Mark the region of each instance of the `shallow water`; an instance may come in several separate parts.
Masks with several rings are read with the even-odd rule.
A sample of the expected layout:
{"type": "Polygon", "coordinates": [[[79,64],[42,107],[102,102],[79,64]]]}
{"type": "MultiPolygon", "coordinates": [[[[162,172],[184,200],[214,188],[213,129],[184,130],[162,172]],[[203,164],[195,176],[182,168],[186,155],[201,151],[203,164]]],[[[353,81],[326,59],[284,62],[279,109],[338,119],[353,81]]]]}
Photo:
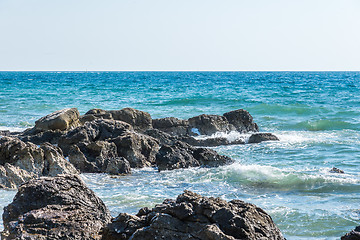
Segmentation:
{"type": "MultiPolygon", "coordinates": [[[[336,239],[360,224],[360,210],[358,205],[360,198],[360,176],[359,172],[360,154],[360,73],[354,72],[172,72],[97,72],[85,73],[0,72],[0,129],[23,129],[33,125],[35,120],[53,111],[67,107],[77,107],[83,113],[92,108],[117,109],[132,107],[149,112],[153,118],[172,116],[186,118],[204,113],[219,114],[241,108],[248,110],[252,115],[262,131],[271,131],[280,138],[280,142],[266,142],[258,144],[224,146],[213,148],[221,153],[230,156],[237,161],[233,165],[216,168],[197,168],[158,172],[153,168],[137,170],[131,175],[114,178],[104,174],[82,174],[84,180],[105,202],[114,216],[120,212],[136,213],[139,208],[162,202],[166,198],[174,198],[186,189],[208,196],[218,196],[228,200],[238,198],[255,204],[268,211],[287,239],[336,239]],[[329,173],[332,166],[345,170],[345,174],[329,173]]],[[[0,206],[8,205],[16,192],[0,190],[0,206]]],[[[226,135],[230,139],[238,136],[234,132],[226,135]]]]}

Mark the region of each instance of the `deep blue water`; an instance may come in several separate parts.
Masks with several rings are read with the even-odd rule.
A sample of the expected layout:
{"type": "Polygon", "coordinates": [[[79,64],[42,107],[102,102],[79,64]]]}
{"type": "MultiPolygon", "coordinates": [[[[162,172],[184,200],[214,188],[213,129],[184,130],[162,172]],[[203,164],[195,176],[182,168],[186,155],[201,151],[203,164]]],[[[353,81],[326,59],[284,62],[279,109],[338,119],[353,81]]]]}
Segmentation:
{"type": "MultiPolygon", "coordinates": [[[[219,196],[228,200],[238,198],[258,205],[267,211],[288,239],[336,239],[360,224],[360,176],[359,172],[360,154],[360,73],[356,72],[0,72],[0,129],[20,130],[34,125],[35,120],[56,110],[68,107],[77,107],[82,114],[92,108],[100,108],[108,110],[130,107],[149,112],[153,118],[172,116],[184,119],[201,114],[219,114],[241,108],[248,110],[252,115],[262,131],[270,131],[279,136],[281,142],[268,142],[259,144],[216,147],[215,150],[232,157],[237,161],[234,165],[219,168],[203,169],[196,168],[158,173],[155,169],[136,170],[134,174],[114,179],[105,175],[87,174],[83,175],[86,182],[108,205],[114,216],[120,212],[134,213],[142,206],[152,206],[169,197],[174,198],[186,188],[208,196],[219,196]],[[344,170],[346,174],[335,174],[328,171],[334,166],[344,170]]],[[[16,192],[0,190],[1,207],[8,204],[16,192]]]]}

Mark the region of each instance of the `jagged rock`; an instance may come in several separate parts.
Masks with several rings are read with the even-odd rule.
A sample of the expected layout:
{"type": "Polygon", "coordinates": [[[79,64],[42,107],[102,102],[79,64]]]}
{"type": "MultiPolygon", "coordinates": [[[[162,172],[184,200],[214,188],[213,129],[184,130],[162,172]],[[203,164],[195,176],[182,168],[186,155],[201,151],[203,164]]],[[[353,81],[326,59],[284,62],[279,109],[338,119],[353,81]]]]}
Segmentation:
{"type": "Polygon", "coordinates": [[[130,164],[125,158],[121,157],[116,157],[118,158],[115,158],[108,160],[106,168],[104,172],[107,173],[114,175],[123,174],[127,174],[131,173],[131,169],[130,164]]]}
{"type": "Polygon", "coordinates": [[[132,127],[127,123],[121,121],[100,119],[97,119],[91,122],[86,122],[84,125],[74,129],[59,139],[59,145],[63,150],[65,155],[69,155],[69,160],[72,162],[84,172],[104,172],[107,167],[107,163],[106,161],[120,157],[124,158],[129,162],[131,167],[140,167],[151,166],[154,162],[156,153],[159,147],[157,141],[151,137],[134,131],[132,127]],[[79,149],[70,153],[70,149],[74,147],[75,144],[79,149]],[[83,155],[86,159],[85,161],[83,155]]]}
{"type": "Polygon", "coordinates": [[[95,195],[93,191],[86,187],[83,181],[77,175],[62,175],[55,177],[42,177],[37,179],[33,179],[26,183],[20,186],[18,191],[12,203],[5,207],[3,216],[4,224],[4,230],[2,233],[2,239],[6,240],[15,239],[39,240],[40,239],[68,239],[72,240],[79,239],[101,239],[101,230],[103,226],[109,223],[111,218],[109,211],[101,200],[95,195]]]}
{"type": "Polygon", "coordinates": [[[35,123],[35,129],[43,131],[52,130],[59,130],[63,131],[68,130],[74,127],[79,126],[80,122],[79,121],[79,115],[80,115],[77,109],[78,108],[69,108],[67,109],[59,110],[39,119],[35,123]]]}
{"type": "Polygon", "coordinates": [[[174,144],[170,146],[168,145],[163,145],[160,149],[156,156],[156,164],[159,171],[166,170],[170,170],[174,169],[183,168],[203,166],[213,167],[218,166],[229,164],[234,162],[231,158],[219,154],[213,150],[205,148],[197,148],[190,146],[190,145],[180,141],[179,141],[174,144]]]}
{"type": "Polygon", "coordinates": [[[91,122],[87,122],[82,126],[78,127],[70,131],[66,134],[61,137],[58,144],[63,151],[66,156],[73,145],[79,145],[79,143],[84,143],[86,144],[97,141],[104,141],[110,138],[114,138],[115,137],[123,134],[129,130],[133,129],[130,125],[124,122],[120,121],[109,120],[103,119],[97,119],[91,122]]]}
{"type": "Polygon", "coordinates": [[[165,145],[164,144],[168,145],[172,145],[179,140],[179,138],[175,136],[173,136],[169,134],[158,129],[148,129],[143,133],[154,138],[158,140],[161,145],[165,145]]]}
{"type": "Polygon", "coordinates": [[[337,173],[344,174],[344,171],[338,168],[334,167],[330,170],[330,173],[337,173]]]}
{"type": "Polygon", "coordinates": [[[278,137],[277,137],[271,133],[256,133],[251,135],[248,141],[248,143],[259,143],[265,141],[279,141],[278,137]]]}
{"type": "Polygon", "coordinates": [[[227,202],[218,198],[208,198],[189,191],[186,191],[177,197],[176,201],[169,199],[151,209],[141,209],[136,216],[122,213],[109,224],[104,230],[103,240],[123,239],[142,240],[159,239],[182,240],[188,239],[207,240],[223,239],[230,240],[241,239],[248,240],[261,239],[284,240],[283,236],[268,214],[263,210],[255,205],[238,200],[234,200],[227,202]]]}
{"type": "Polygon", "coordinates": [[[74,166],[65,159],[62,154],[61,149],[55,147],[48,143],[43,144],[39,147],[30,142],[26,143],[14,137],[2,137],[0,140],[0,186],[8,188],[15,188],[24,182],[32,178],[42,176],[54,176],[58,174],[76,174],[78,173],[74,166]]]}
{"type": "Polygon", "coordinates": [[[145,131],[147,129],[152,128],[152,119],[149,113],[131,108],[125,108],[123,109],[110,111],[114,120],[118,120],[123,121],[132,125],[135,130],[145,131]]]}
{"type": "Polygon", "coordinates": [[[229,124],[227,120],[224,116],[203,114],[189,119],[188,120],[191,128],[197,128],[201,135],[211,135],[217,132],[229,132],[235,130],[234,126],[229,124]]]}
{"type": "Polygon", "coordinates": [[[168,117],[166,118],[154,119],[152,120],[152,124],[153,128],[155,128],[172,135],[175,136],[191,135],[192,133],[189,126],[189,122],[187,120],[183,120],[173,117],[168,117]]]}
{"type": "Polygon", "coordinates": [[[341,237],[341,240],[360,240],[360,226],[357,226],[355,229],[341,237]]]}
{"type": "Polygon", "coordinates": [[[144,131],[150,128],[152,128],[152,121],[151,117],[149,113],[131,108],[123,108],[125,109],[117,110],[112,110],[108,111],[100,109],[92,109],[88,111],[85,115],[81,116],[80,121],[83,123],[97,119],[103,119],[116,120],[125,122],[129,124],[136,130],[140,131],[144,131]]]}
{"type": "Polygon", "coordinates": [[[236,131],[243,133],[252,132],[258,132],[259,130],[258,126],[253,120],[253,118],[248,111],[242,109],[238,109],[238,110],[231,111],[223,114],[223,115],[227,120],[229,123],[235,127],[236,131]]]}
{"type": "Polygon", "coordinates": [[[57,144],[60,137],[65,133],[64,131],[56,130],[46,130],[48,131],[39,130],[35,128],[30,128],[32,129],[28,129],[23,132],[14,136],[18,137],[21,140],[25,142],[31,142],[35,144],[41,144],[47,142],[54,144],[57,144]]]}

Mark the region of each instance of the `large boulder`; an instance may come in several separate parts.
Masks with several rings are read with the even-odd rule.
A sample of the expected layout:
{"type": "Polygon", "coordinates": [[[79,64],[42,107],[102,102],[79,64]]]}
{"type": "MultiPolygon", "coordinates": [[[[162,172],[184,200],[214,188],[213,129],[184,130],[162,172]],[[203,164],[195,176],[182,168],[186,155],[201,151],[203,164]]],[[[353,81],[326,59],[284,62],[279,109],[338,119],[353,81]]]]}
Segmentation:
{"type": "Polygon", "coordinates": [[[54,146],[48,143],[42,144],[41,146],[37,146],[32,143],[26,143],[14,137],[2,137],[0,140],[0,188],[15,188],[29,179],[41,176],[55,176],[59,174],[77,174],[78,172],[71,163],[68,162],[64,157],[60,148],[54,146]]]}
{"type": "Polygon", "coordinates": [[[215,151],[210,149],[204,148],[197,148],[190,146],[190,145],[180,141],[179,141],[171,145],[163,145],[160,149],[156,156],[156,164],[159,171],[165,170],[169,170],[181,168],[198,167],[198,166],[213,167],[230,164],[234,162],[230,157],[224,156],[219,154],[215,151]]]}
{"type": "Polygon", "coordinates": [[[162,239],[177,240],[213,240],[217,239],[230,240],[240,239],[247,240],[261,239],[278,240],[284,240],[283,236],[269,215],[263,210],[255,205],[238,200],[234,200],[227,202],[219,198],[208,198],[186,190],[184,193],[178,196],[176,200],[167,199],[161,204],[157,205],[152,209],[142,208],[136,216],[122,213],[109,224],[104,230],[103,240],[123,239],[142,240],[162,239]]]}
{"type": "Polygon", "coordinates": [[[96,119],[72,130],[59,139],[59,145],[63,150],[66,156],[69,156],[69,160],[83,172],[106,172],[107,166],[112,160],[125,165],[130,164],[130,166],[136,168],[150,166],[154,164],[156,154],[159,148],[158,142],[152,137],[134,131],[131,125],[122,121],[102,119],[96,119]]]}
{"type": "Polygon", "coordinates": [[[231,111],[223,114],[223,115],[227,120],[229,123],[235,127],[236,131],[243,133],[252,132],[258,132],[259,130],[258,126],[253,120],[253,118],[248,111],[242,109],[238,109],[238,110],[231,111]]]}
{"type": "Polygon", "coordinates": [[[4,208],[3,220],[4,222],[4,230],[2,233],[2,239],[6,240],[15,239],[40,240],[53,239],[67,239],[71,240],[80,239],[101,239],[101,230],[111,219],[110,213],[104,204],[84,183],[77,175],[62,175],[55,177],[42,177],[37,179],[33,179],[26,183],[20,186],[18,192],[15,196],[13,202],[4,208]]]}
{"type": "Polygon", "coordinates": [[[52,130],[59,130],[64,131],[80,125],[79,118],[80,115],[77,109],[78,108],[66,108],[68,109],[59,110],[39,119],[35,123],[35,129],[43,131],[52,130]]]}
{"type": "Polygon", "coordinates": [[[131,125],[135,130],[140,131],[144,131],[147,129],[152,128],[152,121],[151,117],[149,113],[131,108],[126,108],[119,110],[110,110],[110,111],[99,109],[93,109],[89,110],[86,114],[80,117],[80,121],[83,123],[97,119],[106,119],[122,121],[127,123],[131,125]]]}
{"type": "Polygon", "coordinates": [[[153,128],[158,129],[174,136],[180,136],[192,134],[189,124],[189,121],[185,120],[183,120],[173,117],[165,117],[167,118],[154,119],[152,120],[152,124],[153,128]]]}
{"type": "Polygon", "coordinates": [[[279,141],[279,138],[273,134],[271,133],[255,133],[251,135],[248,140],[248,143],[259,143],[265,141],[279,141]]]}
{"type": "Polygon", "coordinates": [[[355,229],[341,237],[341,240],[360,240],[360,226],[357,226],[355,229]]]}
{"type": "Polygon", "coordinates": [[[199,131],[201,135],[211,135],[217,132],[227,132],[234,131],[235,129],[233,125],[230,125],[226,118],[224,116],[203,114],[198,116],[188,119],[190,127],[194,129],[198,129],[195,131],[199,131]]]}

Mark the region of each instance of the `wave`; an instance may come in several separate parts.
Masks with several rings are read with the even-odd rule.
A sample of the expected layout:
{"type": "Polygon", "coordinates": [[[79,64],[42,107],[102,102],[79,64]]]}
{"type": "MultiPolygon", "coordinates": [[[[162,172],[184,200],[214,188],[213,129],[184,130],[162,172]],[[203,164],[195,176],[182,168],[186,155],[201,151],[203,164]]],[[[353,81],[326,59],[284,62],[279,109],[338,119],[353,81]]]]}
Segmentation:
{"type": "Polygon", "coordinates": [[[298,123],[292,126],[296,129],[312,131],[337,130],[348,129],[352,129],[356,130],[359,128],[359,124],[355,124],[344,121],[336,120],[318,120],[314,121],[305,121],[298,123]]]}
{"type": "Polygon", "coordinates": [[[342,174],[330,173],[330,168],[324,168],[316,170],[312,169],[295,170],[293,169],[280,169],[272,166],[254,165],[243,165],[239,163],[236,163],[230,166],[225,167],[218,177],[223,178],[230,184],[239,184],[243,186],[252,187],[259,189],[270,188],[275,190],[288,191],[317,192],[330,192],[335,190],[341,192],[360,191],[360,177],[348,174],[342,174]]]}

